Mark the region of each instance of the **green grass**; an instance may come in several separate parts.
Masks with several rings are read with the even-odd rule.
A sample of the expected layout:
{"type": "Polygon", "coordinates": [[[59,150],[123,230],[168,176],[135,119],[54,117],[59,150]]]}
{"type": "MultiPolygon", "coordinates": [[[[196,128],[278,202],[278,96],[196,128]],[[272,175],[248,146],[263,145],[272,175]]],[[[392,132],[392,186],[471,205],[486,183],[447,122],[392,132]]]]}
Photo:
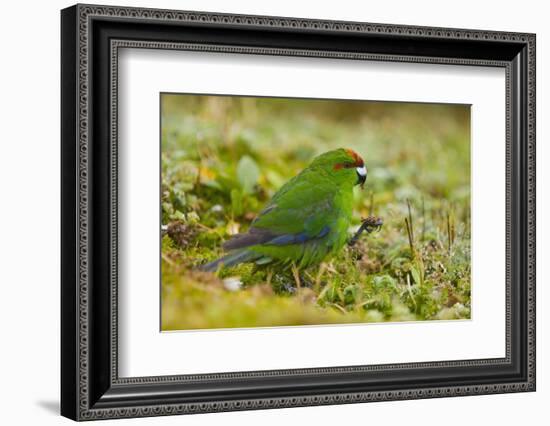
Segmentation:
{"type": "Polygon", "coordinates": [[[470,145],[469,108],[464,106],[393,103],[296,100],[175,95],[162,95],[162,222],[165,228],[162,244],[162,330],[208,328],[272,326],[335,323],[459,319],[470,318],[470,145]],[[290,293],[287,289],[296,282],[290,273],[273,270],[254,271],[253,265],[242,265],[213,274],[198,272],[196,266],[221,255],[221,244],[234,233],[246,231],[254,217],[280,186],[306,166],[317,154],[339,147],[353,148],[364,157],[369,172],[365,190],[356,189],[354,215],[356,225],[367,215],[381,216],[385,222],[381,231],[361,238],[356,246],[344,249],[319,267],[304,272],[312,286],[290,293]]]}

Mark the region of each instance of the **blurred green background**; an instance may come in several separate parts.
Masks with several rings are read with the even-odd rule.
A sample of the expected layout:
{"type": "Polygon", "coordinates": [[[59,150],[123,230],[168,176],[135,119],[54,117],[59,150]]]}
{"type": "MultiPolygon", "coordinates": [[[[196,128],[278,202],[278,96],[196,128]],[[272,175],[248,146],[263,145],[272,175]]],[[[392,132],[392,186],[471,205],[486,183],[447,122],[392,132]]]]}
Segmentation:
{"type": "Polygon", "coordinates": [[[430,104],[161,94],[162,217],[162,330],[298,325],[331,323],[467,319],[470,315],[470,106],[430,104]],[[221,244],[233,234],[246,231],[252,220],[279,187],[305,167],[316,155],[338,147],[352,148],[364,158],[369,173],[364,191],[356,187],[354,217],[357,226],[363,216],[376,215],[385,220],[381,231],[362,238],[354,248],[345,247],[338,256],[305,273],[313,286],[289,291],[295,280],[285,272],[267,270],[254,272],[252,265],[242,265],[213,274],[197,271],[196,266],[222,255],[221,244]]]}

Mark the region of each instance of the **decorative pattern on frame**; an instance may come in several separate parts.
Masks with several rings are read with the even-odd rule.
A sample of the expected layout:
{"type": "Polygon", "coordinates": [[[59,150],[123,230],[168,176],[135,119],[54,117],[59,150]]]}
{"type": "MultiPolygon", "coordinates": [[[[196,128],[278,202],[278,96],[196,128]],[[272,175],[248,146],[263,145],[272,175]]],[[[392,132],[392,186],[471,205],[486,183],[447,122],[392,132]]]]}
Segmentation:
{"type": "MultiPolygon", "coordinates": [[[[535,36],[528,34],[391,25],[253,16],[78,5],[78,156],[77,173],[79,185],[78,198],[78,373],[78,417],[83,420],[117,417],[130,417],[301,406],[339,404],[358,402],[425,398],[511,392],[534,389],[535,371],[535,108],[535,36]],[[148,21],[162,21],[216,23],[269,28],[298,28],[330,31],[387,34],[403,34],[426,37],[472,40],[496,40],[527,43],[528,49],[528,197],[528,227],[529,243],[527,253],[528,282],[527,287],[528,322],[527,326],[528,382],[478,386],[458,386],[396,391],[371,392],[225,401],[196,404],[171,404],[123,409],[90,409],[88,382],[89,370],[89,263],[89,160],[89,69],[88,65],[90,20],[95,17],[137,18],[148,21]]],[[[503,62],[444,58],[428,58],[336,52],[240,47],[116,40],[111,43],[111,119],[115,124],[117,115],[117,67],[118,47],[192,50],[216,52],[323,57],[330,58],[500,66],[505,66],[503,62]]],[[[117,351],[113,350],[111,377],[114,383],[156,383],[210,379],[340,372],[349,371],[368,371],[410,367],[414,364],[405,364],[296,370],[280,370],[263,372],[229,373],[212,375],[170,376],[120,379],[117,373],[117,351]]],[[[111,126],[112,160],[111,180],[112,184],[111,271],[112,296],[111,305],[111,332],[113,349],[117,347],[117,302],[116,283],[117,231],[116,218],[117,168],[117,135],[116,126],[111,126]]],[[[507,255],[506,274],[506,361],[510,355],[510,266],[507,255]]],[[[413,365],[431,367],[444,366],[487,365],[501,360],[488,359],[450,362],[419,363],[413,365]]],[[[510,70],[506,64],[506,114],[510,116],[510,70]]],[[[510,173],[510,131],[507,127],[507,177],[510,173]]],[[[506,180],[507,208],[510,202],[510,181],[506,180]]],[[[507,213],[507,229],[511,219],[507,213]]],[[[511,250],[507,242],[507,254],[511,250]]]]}

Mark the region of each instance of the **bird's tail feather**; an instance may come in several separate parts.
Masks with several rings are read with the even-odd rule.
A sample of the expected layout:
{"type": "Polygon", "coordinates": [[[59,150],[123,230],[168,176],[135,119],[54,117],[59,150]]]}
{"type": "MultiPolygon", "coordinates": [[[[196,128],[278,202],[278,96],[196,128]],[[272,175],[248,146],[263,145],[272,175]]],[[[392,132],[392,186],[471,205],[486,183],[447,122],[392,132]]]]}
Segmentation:
{"type": "Polygon", "coordinates": [[[229,254],[207,264],[200,266],[200,269],[207,272],[214,272],[218,270],[222,265],[226,267],[233,266],[240,263],[252,261],[258,259],[261,255],[252,252],[248,250],[241,250],[229,254]]]}

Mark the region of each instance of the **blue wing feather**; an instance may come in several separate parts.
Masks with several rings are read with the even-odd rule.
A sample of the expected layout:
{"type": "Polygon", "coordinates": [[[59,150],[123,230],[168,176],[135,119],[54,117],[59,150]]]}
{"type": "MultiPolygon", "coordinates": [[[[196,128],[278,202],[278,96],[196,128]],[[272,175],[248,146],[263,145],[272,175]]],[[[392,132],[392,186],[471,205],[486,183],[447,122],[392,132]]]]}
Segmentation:
{"type": "Polygon", "coordinates": [[[313,236],[308,235],[305,231],[298,234],[287,234],[278,236],[269,241],[265,242],[265,244],[270,245],[278,245],[301,244],[305,243],[310,240],[321,238],[325,236],[330,232],[330,227],[325,225],[317,235],[313,236]]]}

